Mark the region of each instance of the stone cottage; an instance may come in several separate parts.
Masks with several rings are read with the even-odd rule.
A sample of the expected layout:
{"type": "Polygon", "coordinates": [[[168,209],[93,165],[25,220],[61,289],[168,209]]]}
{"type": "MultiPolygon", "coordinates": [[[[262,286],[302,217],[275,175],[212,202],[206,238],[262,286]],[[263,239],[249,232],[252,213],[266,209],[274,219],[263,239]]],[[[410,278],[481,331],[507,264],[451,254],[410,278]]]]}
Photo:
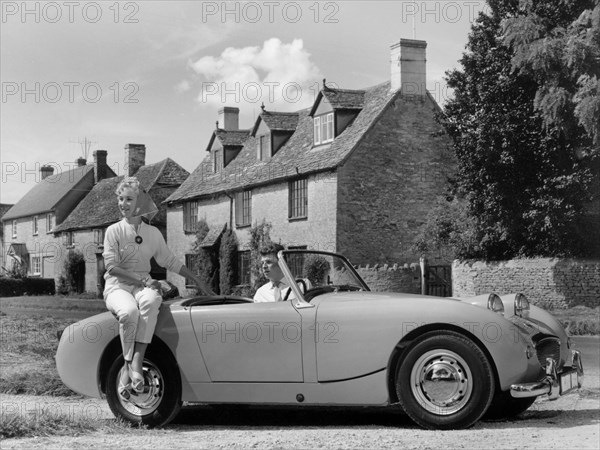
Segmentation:
{"type": "MultiPolygon", "coordinates": [[[[198,220],[205,219],[215,234],[227,227],[234,229],[239,243],[238,283],[246,283],[249,278],[249,228],[264,220],[272,224],[271,237],[287,246],[342,252],[355,264],[385,262],[414,262],[420,257],[411,252],[411,246],[436,198],[446,192],[447,176],[455,169],[455,161],[448,149],[450,142],[434,119],[440,108],[426,88],[426,41],[402,39],[391,47],[391,79],[370,88],[356,90],[332,88],[325,81],[312,107],[292,113],[284,113],[263,109],[251,127],[239,129],[239,108],[225,107],[220,110],[217,127],[209,138],[204,159],[186,181],[167,200],[167,226],[169,247],[182,259],[189,257],[198,220]]],[[[174,276],[172,280],[182,290],[182,279],[174,276]]]]}

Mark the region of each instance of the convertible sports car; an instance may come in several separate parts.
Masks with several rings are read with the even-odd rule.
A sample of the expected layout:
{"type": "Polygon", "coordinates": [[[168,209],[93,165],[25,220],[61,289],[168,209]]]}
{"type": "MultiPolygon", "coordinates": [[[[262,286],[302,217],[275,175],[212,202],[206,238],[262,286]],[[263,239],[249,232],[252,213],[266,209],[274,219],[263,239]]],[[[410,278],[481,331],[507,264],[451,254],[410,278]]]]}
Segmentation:
{"type": "Polygon", "coordinates": [[[547,312],[530,304],[522,293],[500,296],[493,294],[463,299],[424,296],[411,294],[372,292],[345,257],[333,253],[290,249],[277,255],[287,283],[284,302],[255,303],[249,298],[226,296],[200,296],[163,302],[154,338],[146,353],[144,372],[148,391],[125,400],[117,393],[119,371],[123,365],[117,320],[109,311],[68,326],[61,335],[55,362],[63,382],[75,392],[92,397],[106,397],[113,414],[128,421],[156,426],[165,425],[177,415],[183,402],[211,404],[348,405],[399,405],[417,424],[430,429],[468,428],[484,416],[507,417],[525,411],[541,394],[555,398],[582,385],[583,369],[579,352],[571,349],[571,342],[558,321],[547,312]]]}

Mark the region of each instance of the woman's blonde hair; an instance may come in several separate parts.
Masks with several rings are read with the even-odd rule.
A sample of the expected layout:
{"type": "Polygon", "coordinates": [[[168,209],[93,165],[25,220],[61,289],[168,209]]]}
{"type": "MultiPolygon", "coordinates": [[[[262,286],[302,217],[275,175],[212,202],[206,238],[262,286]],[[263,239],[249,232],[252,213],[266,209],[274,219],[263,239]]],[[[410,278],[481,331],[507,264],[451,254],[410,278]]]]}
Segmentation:
{"type": "Polygon", "coordinates": [[[118,195],[120,195],[123,189],[128,188],[132,189],[136,195],[139,195],[140,188],[140,184],[137,178],[135,177],[124,177],[124,178],[119,184],[115,192],[118,195]]]}

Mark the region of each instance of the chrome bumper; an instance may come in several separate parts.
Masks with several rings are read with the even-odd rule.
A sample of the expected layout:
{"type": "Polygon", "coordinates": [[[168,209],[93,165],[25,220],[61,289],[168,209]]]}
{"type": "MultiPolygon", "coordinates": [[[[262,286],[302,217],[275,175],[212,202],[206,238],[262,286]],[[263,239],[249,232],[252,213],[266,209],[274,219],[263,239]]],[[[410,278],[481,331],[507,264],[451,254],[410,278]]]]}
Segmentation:
{"type": "Polygon", "coordinates": [[[510,388],[511,396],[516,398],[533,397],[548,394],[551,400],[553,400],[573,389],[581,388],[584,374],[580,351],[572,350],[572,367],[564,367],[561,372],[557,374],[556,363],[553,358],[547,358],[546,375],[542,380],[530,383],[513,384],[510,388]]]}

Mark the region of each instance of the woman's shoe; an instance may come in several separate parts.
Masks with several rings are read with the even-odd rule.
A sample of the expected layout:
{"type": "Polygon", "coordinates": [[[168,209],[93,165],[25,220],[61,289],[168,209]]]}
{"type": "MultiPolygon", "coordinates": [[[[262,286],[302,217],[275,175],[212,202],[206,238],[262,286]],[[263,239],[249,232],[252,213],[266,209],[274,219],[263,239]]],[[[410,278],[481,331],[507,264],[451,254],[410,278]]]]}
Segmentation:
{"type": "Polygon", "coordinates": [[[141,373],[130,370],[129,374],[131,381],[131,388],[134,394],[139,394],[144,393],[148,391],[145,385],[145,381],[143,376],[141,373]]]}
{"type": "Polygon", "coordinates": [[[131,395],[131,391],[130,393],[132,387],[130,382],[124,384],[122,380],[123,370],[126,368],[124,367],[120,370],[119,377],[119,384],[117,392],[120,397],[125,400],[129,400],[131,395]]]}

